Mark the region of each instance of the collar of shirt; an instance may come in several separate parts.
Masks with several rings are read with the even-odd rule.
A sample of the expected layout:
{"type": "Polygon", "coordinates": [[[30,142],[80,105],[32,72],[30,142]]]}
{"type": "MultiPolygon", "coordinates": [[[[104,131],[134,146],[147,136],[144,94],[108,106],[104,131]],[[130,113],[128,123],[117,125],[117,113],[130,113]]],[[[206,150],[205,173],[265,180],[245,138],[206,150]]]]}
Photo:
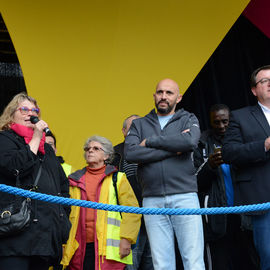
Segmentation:
{"type": "Polygon", "coordinates": [[[171,115],[162,116],[158,115],[158,118],[162,131],[165,126],[173,116],[173,114],[171,115]]]}
{"type": "Polygon", "coordinates": [[[270,109],[263,105],[259,102],[258,103],[260,107],[261,107],[264,114],[267,120],[269,125],[270,125],[270,109]]]}

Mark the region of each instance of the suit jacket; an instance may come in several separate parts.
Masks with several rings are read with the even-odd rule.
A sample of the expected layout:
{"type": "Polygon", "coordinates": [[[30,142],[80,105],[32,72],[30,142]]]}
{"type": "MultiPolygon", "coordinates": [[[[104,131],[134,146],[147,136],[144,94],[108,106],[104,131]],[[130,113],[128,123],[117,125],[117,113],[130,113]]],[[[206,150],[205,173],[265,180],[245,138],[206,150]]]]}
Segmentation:
{"type": "Polygon", "coordinates": [[[232,164],[235,172],[234,185],[235,193],[235,205],[242,205],[269,202],[270,200],[270,151],[265,151],[264,143],[266,138],[270,135],[270,128],[266,118],[260,106],[256,104],[255,106],[247,107],[234,111],[231,114],[229,126],[225,135],[222,151],[222,155],[225,162],[232,164]]]}

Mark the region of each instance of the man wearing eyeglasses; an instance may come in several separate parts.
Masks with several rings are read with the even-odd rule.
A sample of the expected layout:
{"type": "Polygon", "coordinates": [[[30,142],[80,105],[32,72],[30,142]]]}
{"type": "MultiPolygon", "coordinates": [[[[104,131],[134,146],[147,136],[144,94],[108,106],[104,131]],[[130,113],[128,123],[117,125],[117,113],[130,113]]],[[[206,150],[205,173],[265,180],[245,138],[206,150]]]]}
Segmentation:
{"type": "MultiPolygon", "coordinates": [[[[179,92],[178,84],[174,81],[170,79],[164,79],[158,83],[154,96],[156,111],[152,110],[149,114],[142,118],[133,120],[130,131],[125,140],[125,154],[127,161],[131,162],[138,163],[138,168],[137,172],[138,178],[142,185],[143,206],[151,208],[200,208],[197,193],[197,182],[194,168],[191,156],[193,151],[197,146],[198,141],[200,137],[200,130],[197,118],[192,114],[182,109],[175,111],[177,103],[181,101],[182,97],[179,92]]],[[[201,216],[197,215],[178,215],[174,216],[164,215],[145,215],[144,218],[150,245],[154,268],[156,270],[176,270],[175,258],[174,235],[176,236],[184,267],[185,270],[201,270],[205,269],[203,258],[203,232],[201,216]]]]}
{"type": "MultiPolygon", "coordinates": [[[[270,64],[259,68],[254,71],[251,76],[251,90],[258,101],[257,105],[243,108],[232,112],[229,126],[225,135],[223,146],[223,160],[227,163],[231,163],[235,169],[236,177],[234,184],[235,205],[243,205],[256,204],[270,202],[270,109],[270,64]]],[[[254,243],[260,257],[261,267],[262,270],[270,269],[270,247],[269,243],[270,235],[270,210],[265,211],[251,213],[252,219],[254,243]]]]}

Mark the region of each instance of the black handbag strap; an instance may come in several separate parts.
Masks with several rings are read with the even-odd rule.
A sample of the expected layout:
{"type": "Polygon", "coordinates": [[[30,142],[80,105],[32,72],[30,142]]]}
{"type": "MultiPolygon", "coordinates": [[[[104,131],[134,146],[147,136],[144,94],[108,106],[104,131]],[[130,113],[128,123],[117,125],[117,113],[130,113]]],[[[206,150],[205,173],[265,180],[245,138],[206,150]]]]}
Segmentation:
{"type": "Polygon", "coordinates": [[[113,174],[112,181],[113,179],[113,184],[115,191],[116,198],[118,206],[119,204],[120,206],[119,200],[117,186],[117,178],[118,172],[114,172],[113,174]]]}
{"type": "Polygon", "coordinates": [[[42,167],[42,163],[41,163],[37,174],[36,178],[34,182],[33,187],[31,190],[36,191],[38,188],[38,183],[41,175],[42,167]]]}
{"type": "MultiPolygon", "coordinates": [[[[117,186],[117,178],[118,172],[114,172],[113,174],[112,181],[113,179],[113,184],[115,191],[116,198],[117,204],[118,205],[120,205],[119,200],[117,186]]],[[[122,216],[121,212],[119,212],[121,217],[122,217],[122,216]]]]}
{"type": "MultiPolygon", "coordinates": [[[[38,188],[38,183],[41,175],[42,167],[42,163],[40,163],[40,166],[37,173],[34,183],[31,189],[29,190],[33,191],[36,191],[38,188]]],[[[20,171],[16,170],[16,186],[19,187],[20,187],[19,172],[20,171]]]]}
{"type": "MultiPolygon", "coordinates": [[[[38,187],[38,183],[41,175],[42,167],[42,163],[41,161],[40,165],[37,175],[32,188],[31,187],[30,191],[37,191],[38,187]]],[[[36,222],[34,223],[38,222],[37,213],[37,203],[35,200],[34,209],[34,213],[33,222],[36,222]]]]}

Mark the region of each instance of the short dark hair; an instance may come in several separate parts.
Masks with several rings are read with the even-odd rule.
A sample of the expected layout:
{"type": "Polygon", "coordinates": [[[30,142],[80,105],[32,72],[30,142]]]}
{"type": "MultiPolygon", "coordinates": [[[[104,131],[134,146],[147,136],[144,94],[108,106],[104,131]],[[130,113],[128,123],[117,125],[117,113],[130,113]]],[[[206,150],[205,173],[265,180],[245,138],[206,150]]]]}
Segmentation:
{"type": "Polygon", "coordinates": [[[228,106],[224,104],[215,104],[211,106],[210,109],[210,113],[212,112],[216,112],[222,110],[227,110],[230,114],[230,110],[228,106]]]}
{"type": "Polygon", "coordinates": [[[56,138],[54,134],[50,131],[51,132],[45,133],[46,138],[47,137],[52,137],[54,140],[54,144],[56,149],[56,138]]]}
{"type": "Polygon", "coordinates": [[[256,81],[257,74],[262,70],[270,70],[270,65],[267,65],[260,67],[253,71],[253,74],[252,72],[250,82],[251,88],[256,87],[257,82],[256,81]]]}

